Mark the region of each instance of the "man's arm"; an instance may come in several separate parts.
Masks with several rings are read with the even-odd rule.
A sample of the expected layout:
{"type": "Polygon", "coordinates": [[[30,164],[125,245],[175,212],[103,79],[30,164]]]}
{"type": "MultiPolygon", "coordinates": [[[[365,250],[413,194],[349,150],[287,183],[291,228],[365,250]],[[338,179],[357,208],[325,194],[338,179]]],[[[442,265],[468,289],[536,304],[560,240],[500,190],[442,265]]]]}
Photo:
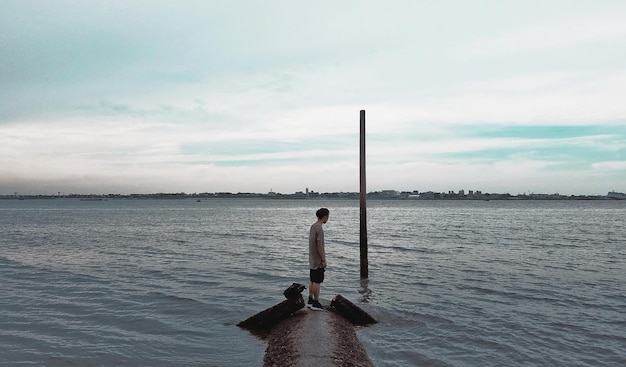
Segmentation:
{"type": "Polygon", "coordinates": [[[318,238],[316,242],[317,244],[317,250],[319,255],[320,255],[322,262],[322,267],[326,268],[325,267],[326,263],[325,250],[323,240],[319,239],[318,238]]]}

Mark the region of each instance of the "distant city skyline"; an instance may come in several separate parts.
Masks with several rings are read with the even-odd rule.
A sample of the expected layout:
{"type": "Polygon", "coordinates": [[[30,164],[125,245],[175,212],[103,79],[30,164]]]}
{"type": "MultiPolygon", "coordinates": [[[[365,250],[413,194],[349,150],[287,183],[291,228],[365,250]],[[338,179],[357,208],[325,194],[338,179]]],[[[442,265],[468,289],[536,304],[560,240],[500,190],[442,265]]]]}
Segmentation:
{"type": "MultiPolygon", "coordinates": [[[[360,199],[360,192],[319,192],[308,190],[288,193],[270,191],[266,192],[233,192],[229,191],[215,192],[195,192],[191,193],[183,192],[135,193],[130,194],[108,193],[56,193],[52,194],[42,193],[26,193],[0,194],[0,199],[45,198],[176,198],[220,198],[237,197],[294,198],[298,199],[307,198],[329,198],[360,199]]],[[[367,191],[367,197],[377,199],[457,199],[461,198],[472,199],[491,199],[495,200],[502,199],[517,199],[521,198],[544,199],[566,199],[570,198],[587,199],[609,199],[626,200],[626,193],[614,191],[610,191],[605,194],[581,194],[541,193],[527,192],[514,194],[509,192],[484,192],[480,190],[462,190],[456,191],[450,190],[445,192],[410,190],[412,191],[387,190],[367,191]]]]}
{"type": "Polygon", "coordinates": [[[626,192],[626,32],[626,1],[476,1],[444,0],[430,3],[401,0],[386,2],[262,2],[243,0],[234,2],[174,1],[28,1],[7,0],[0,3],[0,195],[47,193],[269,192],[291,193],[307,187],[319,192],[354,192],[359,190],[359,110],[367,112],[367,191],[400,190],[459,191],[560,193],[566,195],[604,195],[611,190],[626,192]]]}

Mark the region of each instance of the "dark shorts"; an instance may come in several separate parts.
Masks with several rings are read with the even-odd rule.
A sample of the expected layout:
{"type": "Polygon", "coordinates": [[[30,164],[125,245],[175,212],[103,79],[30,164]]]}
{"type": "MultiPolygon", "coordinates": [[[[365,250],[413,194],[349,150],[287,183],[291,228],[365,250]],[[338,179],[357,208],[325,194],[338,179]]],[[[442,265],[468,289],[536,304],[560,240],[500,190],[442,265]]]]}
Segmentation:
{"type": "Polygon", "coordinates": [[[325,269],[323,268],[319,268],[317,269],[310,269],[310,281],[314,283],[321,283],[324,281],[324,277],[325,269]]]}

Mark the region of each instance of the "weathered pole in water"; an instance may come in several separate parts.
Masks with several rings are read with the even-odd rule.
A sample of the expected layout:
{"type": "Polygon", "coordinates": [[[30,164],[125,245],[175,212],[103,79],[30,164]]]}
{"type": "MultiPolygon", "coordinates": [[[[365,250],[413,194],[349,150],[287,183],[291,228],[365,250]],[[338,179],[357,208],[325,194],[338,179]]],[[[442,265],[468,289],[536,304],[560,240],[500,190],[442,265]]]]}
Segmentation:
{"type": "Polygon", "coordinates": [[[365,110],[361,110],[360,113],[360,278],[368,278],[368,254],[367,231],[366,195],[367,197],[366,186],[366,170],[365,147],[365,110]]]}

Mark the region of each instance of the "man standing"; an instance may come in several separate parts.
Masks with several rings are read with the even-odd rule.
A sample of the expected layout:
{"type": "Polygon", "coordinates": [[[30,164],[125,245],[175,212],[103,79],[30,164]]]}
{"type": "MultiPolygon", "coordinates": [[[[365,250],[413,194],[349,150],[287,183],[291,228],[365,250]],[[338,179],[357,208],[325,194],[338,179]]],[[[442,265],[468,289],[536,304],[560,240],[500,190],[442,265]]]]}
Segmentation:
{"type": "Polygon", "coordinates": [[[319,299],[321,284],[324,280],[325,269],[327,265],[326,260],[325,251],[324,232],[322,226],[323,224],[327,223],[329,216],[329,210],[326,208],[320,208],[316,213],[318,220],[310,227],[309,242],[309,256],[310,278],[309,293],[308,306],[313,309],[318,310],[324,310],[323,306],[320,304],[319,299]]]}

